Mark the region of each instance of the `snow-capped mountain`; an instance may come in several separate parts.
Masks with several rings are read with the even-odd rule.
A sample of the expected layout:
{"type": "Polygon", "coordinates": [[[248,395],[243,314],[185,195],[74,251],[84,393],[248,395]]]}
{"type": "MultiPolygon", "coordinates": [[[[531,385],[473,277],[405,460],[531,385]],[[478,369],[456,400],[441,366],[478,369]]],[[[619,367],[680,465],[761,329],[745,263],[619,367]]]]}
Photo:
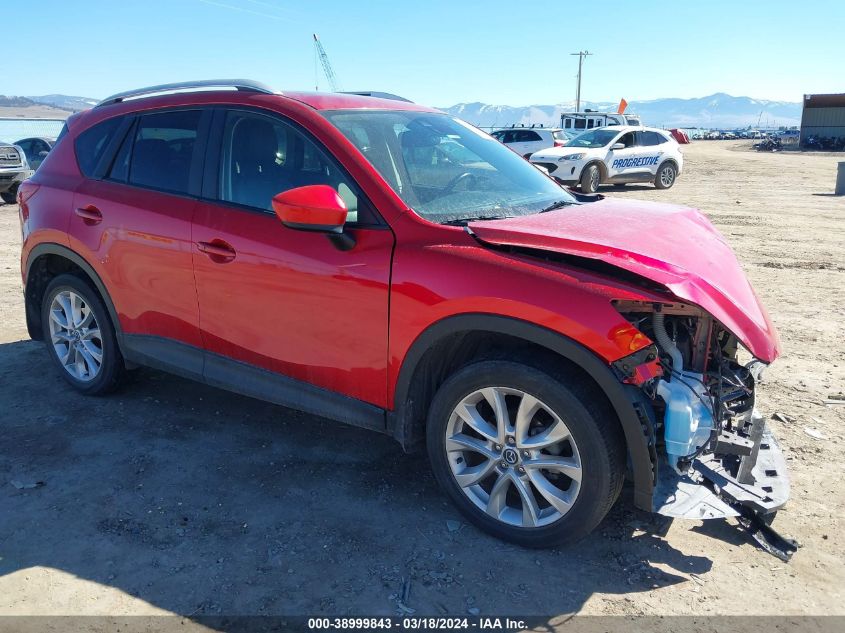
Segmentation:
{"type": "Polygon", "coordinates": [[[98,103],[99,100],[85,97],[71,96],[59,94],[25,97],[35,103],[49,105],[61,109],[75,112],[91,108],[98,103]]]}
{"type": "MultiPolygon", "coordinates": [[[[644,124],[668,127],[687,127],[728,128],[760,125],[766,127],[800,125],[801,103],[752,99],[748,97],[734,97],[721,92],[705,97],[689,99],[667,98],[645,101],[630,101],[626,112],[639,115],[644,124]]],[[[575,110],[574,101],[550,105],[536,105],[521,107],[490,105],[482,103],[462,103],[442,109],[480,127],[491,127],[530,124],[549,126],[559,125],[561,112],[575,110]]],[[[598,102],[582,101],[582,109],[615,112],[619,102],[598,102]]]]}

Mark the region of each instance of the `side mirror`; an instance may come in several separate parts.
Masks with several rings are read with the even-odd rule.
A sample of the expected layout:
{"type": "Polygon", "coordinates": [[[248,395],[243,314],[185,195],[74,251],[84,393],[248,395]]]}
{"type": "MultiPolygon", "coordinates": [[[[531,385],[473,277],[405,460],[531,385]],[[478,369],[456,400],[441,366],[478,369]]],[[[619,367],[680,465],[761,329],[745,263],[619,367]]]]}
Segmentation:
{"type": "Polygon", "coordinates": [[[621,142],[617,142],[612,145],[610,149],[613,150],[618,150],[625,149],[626,146],[622,143],[621,142]]]}
{"type": "Polygon", "coordinates": [[[310,185],[292,189],[278,194],[273,198],[272,203],[273,210],[284,225],[290,228],[299,230],[337,234],[341,234],[347,215],[347,207],[337,192],[328,185],[310,185]]]}

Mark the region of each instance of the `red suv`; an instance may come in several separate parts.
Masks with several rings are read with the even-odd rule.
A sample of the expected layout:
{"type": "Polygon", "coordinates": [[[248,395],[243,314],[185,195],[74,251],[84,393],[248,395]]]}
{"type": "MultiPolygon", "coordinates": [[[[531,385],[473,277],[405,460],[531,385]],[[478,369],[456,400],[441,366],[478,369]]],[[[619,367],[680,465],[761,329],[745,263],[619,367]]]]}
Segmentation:
{"type": "Polygon", "coordinates": [[[484,530],[522,545],[545,546],[571,541],[592,531],[618,497],[627,473],[637,506],[675,516],[772,515],[789,496],[783,457],[753,404],[760,370],[779,355],[778,337],[726,242],[695,209],[575,195],[485,133],[445,113],[385,95],[279,93],[251,81],[210,81],[160,86],[117,95],[70,119],[52,151],[19,192],[26,319],[31,338],[43,340],[60,374],[80,392],[98,396],[116,388],[127,370],[139,365],[155,367],[254,397],[391,435],[408,451],[426,444],[435,477],[462,513],[484,530]]]}

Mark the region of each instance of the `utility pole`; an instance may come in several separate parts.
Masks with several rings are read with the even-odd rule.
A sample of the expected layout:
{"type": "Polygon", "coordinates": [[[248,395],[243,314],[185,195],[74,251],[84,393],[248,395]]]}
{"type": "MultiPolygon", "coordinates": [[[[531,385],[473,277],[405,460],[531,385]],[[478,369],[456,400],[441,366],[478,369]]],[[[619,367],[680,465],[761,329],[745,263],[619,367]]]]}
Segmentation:
{"type": "Polygon", "coordinates": [[[580,51],[577,53],[571,53],[571,55],[575,55],[579,56],[579,62],[577,78],[576,103],[576,111],[580,111],[582,68],[584,57],[592,55],[593,54],[586,50],[584,51],[580,51]]]}

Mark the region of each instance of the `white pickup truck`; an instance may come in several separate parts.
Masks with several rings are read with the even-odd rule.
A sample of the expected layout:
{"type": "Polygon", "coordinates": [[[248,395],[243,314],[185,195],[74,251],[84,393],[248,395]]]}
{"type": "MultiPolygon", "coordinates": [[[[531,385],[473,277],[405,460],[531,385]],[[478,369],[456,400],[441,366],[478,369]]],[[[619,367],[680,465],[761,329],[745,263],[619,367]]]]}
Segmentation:
{"type": "Polygon", "coordinates": [[[33,173],[22,150],[18,147],[11,144],[0,142],[0,197],[4,203],[14,204],[19,184],[33,173]]]}

